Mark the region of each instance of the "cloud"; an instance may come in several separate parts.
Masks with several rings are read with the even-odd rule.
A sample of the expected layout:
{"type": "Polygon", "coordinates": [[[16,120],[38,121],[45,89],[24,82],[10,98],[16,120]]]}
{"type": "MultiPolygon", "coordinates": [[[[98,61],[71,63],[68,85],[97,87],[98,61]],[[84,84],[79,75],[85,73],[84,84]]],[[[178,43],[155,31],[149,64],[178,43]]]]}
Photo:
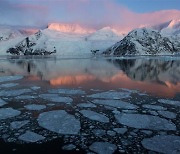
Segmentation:
{"type": "Polygon", "coordinates": [[[180,19],[180,10],[160,10],[155,12],[139,13],[132,11],[128,7],[121,4],[116,1],[118,0],[34,0],[28,1],[18,0],[14,1],[10,0],[0,0],[0,24],[29,25],[35,25],[39,26],[42,25],[46,25],[50,22],[55,22],[76,23],[81,24],[87,26],[98,29],[106,26],[110,26],[119,30],[120,31],[128,31],[134,28],[149,25],[153,25],[169,21],[173,19],[180,19]]]}

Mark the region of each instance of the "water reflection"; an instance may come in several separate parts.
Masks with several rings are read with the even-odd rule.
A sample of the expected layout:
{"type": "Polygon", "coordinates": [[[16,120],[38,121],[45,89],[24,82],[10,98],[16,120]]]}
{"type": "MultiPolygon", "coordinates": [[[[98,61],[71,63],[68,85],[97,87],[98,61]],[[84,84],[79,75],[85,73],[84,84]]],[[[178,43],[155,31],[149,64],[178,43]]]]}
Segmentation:
{"type": "Polygon", "coordinates": [[[180,60],[147,59],[140,58],[136,59],[65,59],[57,60],[56,58],[50,59],[9,59],[0,61],[0,75],[12,75],[17,74],[24,75],[29,82],[37,81],[43,83],[44,81],[48,82],[50,86],[77,87],[81,87],[85,89],[106,89],[104,90],[121,88],[136,89],[147,92],[154,95],[168,97],[174,97],[176,93],[180,92],[180,60]]]}

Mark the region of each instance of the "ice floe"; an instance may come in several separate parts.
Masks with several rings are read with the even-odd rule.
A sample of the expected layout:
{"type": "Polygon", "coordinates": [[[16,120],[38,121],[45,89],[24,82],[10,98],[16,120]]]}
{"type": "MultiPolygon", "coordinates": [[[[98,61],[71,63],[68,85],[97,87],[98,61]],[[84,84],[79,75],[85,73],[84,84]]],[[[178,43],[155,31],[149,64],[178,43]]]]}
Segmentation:
{"type": "Polygon", "coordinates": [[[97,99],[92,101],[92,102],[96,104],[103,105],[105,105],[118,108],[129,109],[136,109],[139,107],[137,106],[123,101],[117,100],[101,100],[97,99]]]}
{"type": "Polygon", "coordinates": [[[84,115],[82,116],[86,116],[84,117],[91,119],[89,120],[94,120],[99,122],[108,123],[109,122],[109,118],[104,115],[93,111],[87,110],[81,110],[80,113],[84,115]]]}
{"type": "Polygon", "coordinates": [[[50,93],[66,94],[69,95],[84,95],[85,93],[86,92],[80,89],[53,89],[48,91],[50,93]]]}
{"type": "Polygon", "coordinates": [[[161,106],[155,105],[151,105],[145,104],[147,105],[143,105],[143,108],[151,109],[156,110],[166,110],[168,109],[161,106]]]}
{"type": "Polygon", "coordinates": [[[77,147],[73,144],[69,144],[64,146],[61,148],[64,150],[70,151],[75,149],[77,147]]]}
{"type": "Polygon", "coordinates": [[[80,123],[81,122],[72,115],[67,113],[66,111],[62,110],[55,110],[57,111],[52,111],[41,113],[38,118],[38,122],[40,126],[51,131],[61,134],[78,134],[81,128],[80,123]]]}
{"type": "Polygon", "coordinates": [[[87,108],[95,108],[97,106],[91,103],[82,103],[77,105],[78,107],[87,108]]]}
{"type": "Polygon", "coordinates": [[[33,90],[38,90],[42,87],[34,86],[30,88],[33,90]]]}
{"type": "Polygon", "coordinates": [[[7,104],[7,102],[6,102],[0,98],[0,107],[1,107],[7,104]]]}
{"type": "Polygon", "coordinates": [[[15,97],[15,99],[26,100],[33,99],[37,98],[37,96],[27,95],[22,95],[15,97]]]}
{"type": "Polygon", "coordinates": [[[119,134],[123,134],[127,132],[127,128],[114,128],[113,130],[119,134]]]}
{"type": "Polygon", "coordinates": [[[101,136],[100,137],[104,135],[106,135],[106,131],[102,129],[96,129],[92,131],[94,132],[93,133],[97,136],[101,136]]]}
{"type": "Polygon", "coordinates": [[[39,97],[45,100],[58,103],[70,103],[74,100],[72,98],[68,97],[62,97],[57,94],[42,94],[40,95],[39,96],[39,97]]]}
{"type": "Polygon", "coordinates": [[[26,133],[21,135],[21,136],[18,137],[18,139],[26,142],[32,142],[32,143],[40,141],[45,139],[45,137],[36,133],[30,131],[26,131],[26,133]]]}
{"type": "Polygon", "coordinates": [[[4,84],[2,84],[1,83],[0,88],[11,88],[16,86],[20,84],[17,83],[8,83],[4,84]]]}
{"type": "Polygon", "coordinates": [[[21,112],[12,108],[4,108],[0,109],[0,120],[10,118],[17,116],[21,114],[21,112]]]}
{"type": "Polygon", "coordinates": [[[135,128],[143,129],[160,130],[176,130],[176,128],[175,124],[170,121],[167,120],[159,117],[157,116],[148,115],[142,114],[119,114],[115,115],[115,117],[120,124],[135,128]]]}
{"type": "Polygon", "coordinates": [[[158,111],[159,114],[166,118],[173,119],[177,118],[176,117],[176,114],[172,112],[168,111],[158,111]]]}
{"type": "Polygon", "coordinates": [[[34,104],[31,104],[24,106],[27,110],[32,110],[36,111],[45,109],[47,107],[44,105],[40,105],[34,104]]]}
{"type": "Polygon", "coordinates": [[[115,152],[117,148],[116,145],[106,142],[95,142],[88,148],[94,152],[98,153],[99,154],[111,154],[115,152]]]}
{"type": "Polygon", "coordinates": [[[29,89],[21,89],[17,90],[10,90],[6,91],[4,90],[0,91],[0,96],[9,97],[11,97],[21,95],[23,94],[33,92],[29,89]]]}
{"type": "Polygon", "coordinates": [[[15,121],[11,123],[10,122],[10,127],[13,129],[19,129],[30,122],[29,120],[24,120],[22,121],[15,121]]]}
{"type": "Polygon", "coordinates": [[[176,101],[164,99],[159,99],[158,101],[161,103],[165,104],[172,105],[180,107],[180,101],[176,101]]]}
{"type": "Polygon", "coordinates": [[[7,82],[12,81],[19,80],[23,78],[23,76],[3,76],[1,77],[0,78],[0,83],[3,82],[7,82]]]}
{"type": "Polygon", "coordinates": [[[94,98],[109,99],[121,99],[130,97],[130,93],[128,92],[119,92],[113,91],[109,91],[107,92],[103,92],[90,95],[87,97],[94,98]]]}
{"type": "Polygon", "coordinates": [[[151,138],[149,138],[143,139],[142,143],[143,147],[149,150],[150,150],[161,153],[172,154],[179,154],[180,152],[180,136],[166,135],[158,135],[156,136],[155,136],[151,138]]]}

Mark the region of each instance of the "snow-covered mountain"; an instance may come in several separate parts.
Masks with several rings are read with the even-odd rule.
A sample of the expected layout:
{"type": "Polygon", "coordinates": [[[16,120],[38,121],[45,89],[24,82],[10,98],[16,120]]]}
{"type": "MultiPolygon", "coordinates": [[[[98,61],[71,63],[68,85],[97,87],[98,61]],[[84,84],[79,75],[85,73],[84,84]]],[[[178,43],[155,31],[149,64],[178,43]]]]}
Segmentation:
{"type": "Polygon", "coordinates": [[[119,55],[117,56],[124,55],[168,55],[172,54],[177,51],[176,47],[174,46],[173,42],[170,41],[170,39],[161,35],[160,32],[151,29],[145,28],[139,28],[141,29],[136,29],[132,31],[125,37],[119,42],[109,48],[105,51],[104,50],[103,54],[114,55],[119,55]]]}
{"type": "Polygon", "coordinates": [[[104,50],[111,46],[122,38],[122,37],[116,34],[109,28],[104,28],[94,33],[88,34],[90,33],[84,34],[84,32],[80,34],[70,30],[64,32],[64,30],[58,29],[53,29],[48,27],[47,29],[41,30],[35,34],[29,36],[25,38],[19,42],[15,45],[11,46],[12,47],[7,50],[8,53],[22,55],[32,54],[34,55],[41,54],[39,55],[46,54],[51,54],[53,53],[57,55],[84,55],[88,54],[90,55],[92,50],[104,50]]]}

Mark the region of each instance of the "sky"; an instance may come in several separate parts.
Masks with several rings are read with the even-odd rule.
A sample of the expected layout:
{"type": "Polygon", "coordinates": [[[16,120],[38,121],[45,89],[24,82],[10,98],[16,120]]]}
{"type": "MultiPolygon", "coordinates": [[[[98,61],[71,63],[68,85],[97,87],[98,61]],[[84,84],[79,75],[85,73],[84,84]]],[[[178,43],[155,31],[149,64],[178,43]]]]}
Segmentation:
{"type": "Polygon", "coordinates": [[[154,25],[172,20],[173,19],[180,19],[180,0],[0,0],[0,25],[10,25],[31,26],[35,26],[40,27],[45,26],[49,23],[53,22],[70,23],[77,23],[88,27],[92,27],[97,29],[103,27],[108,26],[126,30],[127,29],[131,29],[136,27],[140,27],[148,25],[154,25]]]}

